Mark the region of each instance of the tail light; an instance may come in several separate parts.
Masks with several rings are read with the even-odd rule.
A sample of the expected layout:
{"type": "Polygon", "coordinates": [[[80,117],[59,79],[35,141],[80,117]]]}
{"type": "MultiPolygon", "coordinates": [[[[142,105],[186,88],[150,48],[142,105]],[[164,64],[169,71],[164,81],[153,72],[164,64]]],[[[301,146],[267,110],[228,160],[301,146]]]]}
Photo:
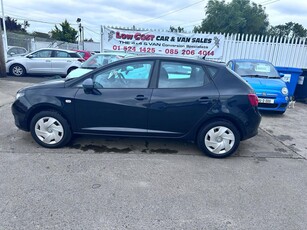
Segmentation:
{"type": "Polygon", "coordinates": [[[258,98],[256,94],[248,94],[248,98],[251,105],[254,107],[258,106],[258,98]]]}
{"type": "Polygon", "coordinates": [[[80,62],[84,62],[86,60],[82,58],[79,58],[78,61],[80,62]]]}

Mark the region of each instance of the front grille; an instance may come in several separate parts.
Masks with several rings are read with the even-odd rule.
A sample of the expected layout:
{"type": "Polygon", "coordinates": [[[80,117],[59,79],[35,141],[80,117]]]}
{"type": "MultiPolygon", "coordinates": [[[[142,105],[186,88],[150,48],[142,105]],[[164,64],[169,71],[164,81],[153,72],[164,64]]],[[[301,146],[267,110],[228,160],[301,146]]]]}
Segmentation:
{"type": "Polygon", "coordinates": [[[259,103],[258,106],[260,108],[277,108],[278,106],[278,104],[271,104],[259,103]]]}

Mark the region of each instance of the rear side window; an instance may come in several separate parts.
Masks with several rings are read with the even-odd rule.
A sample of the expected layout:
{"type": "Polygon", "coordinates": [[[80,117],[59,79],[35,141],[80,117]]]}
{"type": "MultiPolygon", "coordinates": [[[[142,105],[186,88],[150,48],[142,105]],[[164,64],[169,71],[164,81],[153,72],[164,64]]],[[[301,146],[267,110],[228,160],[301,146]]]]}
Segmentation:
{"type": "Polygon", "coordinates": [[[81,56],[77,53],[69,53],[70,57],[75,58],[81,58],[81,56]]]}
{"type": "Polygon", "coordinates": [[[208,77],[202,67],[202,66],[192,64],[188,63],[172,62],[161,62],[160,70],[159,73],[159,77],[158,88],[182,88],[201,87],[209,81],[208,77]]]}
{"type": "Polygon", "coordinates": [[[61,51],[55,51],[54,57],[60,58],[64,58],[69,57],[69,54],[67,52],[61,51]]]}

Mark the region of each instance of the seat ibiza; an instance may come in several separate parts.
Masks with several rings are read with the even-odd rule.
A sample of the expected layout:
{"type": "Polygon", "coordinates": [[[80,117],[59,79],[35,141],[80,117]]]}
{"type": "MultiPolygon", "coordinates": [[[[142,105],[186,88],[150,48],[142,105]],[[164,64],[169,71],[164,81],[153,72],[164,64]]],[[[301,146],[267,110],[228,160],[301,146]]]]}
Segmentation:
{"type": "Polygon", "coordinates": [[[194,141],[202,152],[208,156],[220,158],[229,156],[235,152],[239,145],[240,141],[253,137],[257,134],[261,118],[258,109],[258,99],[253,90],[241,77],[224,65],[208,61],[176,57],[140,56],[121,60],[96,69],[78,78],[67,79],[42,83],[19,90],[12,108],[16,126],[25,131],[29,131],[37,143],[48,148],[64,147],[71,139],[73,134],[87,134],[113,136],[172,138],[176,138],[194,141]]]}

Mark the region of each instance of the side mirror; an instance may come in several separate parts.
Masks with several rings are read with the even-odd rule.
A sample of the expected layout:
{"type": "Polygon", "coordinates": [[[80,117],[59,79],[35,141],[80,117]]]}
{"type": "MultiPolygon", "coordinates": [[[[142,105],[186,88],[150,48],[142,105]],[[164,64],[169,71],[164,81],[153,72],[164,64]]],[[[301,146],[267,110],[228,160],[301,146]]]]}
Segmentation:
{"type": "Polygon", "coordinates": [[[85,79],[82,84],[82,86],[84,90],[85,93],[88,94],[101,95],[100,91],[99,90],[95,88],[93,80],[90,78],[86,79],[85,79]]]}
{"type": "Polygon", "coordinates": [[[94,84],[92,79],[91,78],[87,78],[89,79],[84,80],[82,84],[82,85],[85,91],[86,90],[90,90],[94,89],[94,84]]]}
{"type": "Polygon", "coordinates": [[[281,78],[285,76],[284,75],[283,73],[279,73],[279,75],[281,78]]]}
{"type": "Polygon", "coordinates": [[[35,57],[32,55],[27,55],[26,57],[31,59],[31,58],[35,57]]]}

